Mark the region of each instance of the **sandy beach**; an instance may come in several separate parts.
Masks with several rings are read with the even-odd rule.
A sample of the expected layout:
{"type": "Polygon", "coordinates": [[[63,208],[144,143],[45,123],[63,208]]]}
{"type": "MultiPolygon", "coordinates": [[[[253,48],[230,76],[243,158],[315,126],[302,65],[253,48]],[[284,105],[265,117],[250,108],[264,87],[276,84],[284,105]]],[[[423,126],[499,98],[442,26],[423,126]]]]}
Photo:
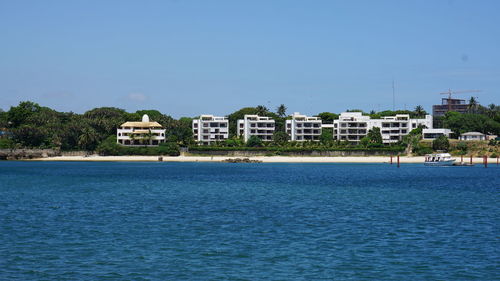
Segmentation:
{"type": "MultiPolygon", "coordinates": [[[[30,161],[118,161],[131,162],[135,161],[142,162],[158,162],[160,157],[162,157],[162,162],[221,162],[227,159],[244,158],[261,161],[265,163],[390,163],[391,160],[389,156],[354,157],[298,157],[276,156],[239,157],[217,156],[179,156],[175,157],[169,156],[102,156],[93,155],[88,157],[80,156],[63,156],[33,159],[30,161]]],[[[400,163],[423,163],[425,158],[421,156],[413,157],[401,156],[400,159],[400,163]]],[[[473,163],[483,163],[483,159],[477,157],[473,159],[473,163]]],[[[488,159],[488,162],[492,164],[496,163],[496,159],[488,159]]],[[[470,158],[464,158],[464,162],[469,162],[470,158]]],[[[393,156],[393,163],[396,163],[397,158],[393,156]]],[[[457,162],[459,162],[460,158],[456,156],[457,162]]]]}

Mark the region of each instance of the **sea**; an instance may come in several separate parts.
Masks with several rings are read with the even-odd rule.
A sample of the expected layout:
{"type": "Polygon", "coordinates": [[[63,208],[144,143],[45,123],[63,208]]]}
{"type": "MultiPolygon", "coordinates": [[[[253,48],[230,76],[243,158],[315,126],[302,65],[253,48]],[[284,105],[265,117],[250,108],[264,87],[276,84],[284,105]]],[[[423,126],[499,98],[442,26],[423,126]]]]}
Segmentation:
{"type": "Polygon", "coordinates": [[[466,167],[427,167],[421,164],[403,164],[399,167],[390,164],[276,163],[178,163],[154,162],[31,162],[1,161],[0,166],[0,280],[500,280],[500,169],[497,165],[466,167]]]}

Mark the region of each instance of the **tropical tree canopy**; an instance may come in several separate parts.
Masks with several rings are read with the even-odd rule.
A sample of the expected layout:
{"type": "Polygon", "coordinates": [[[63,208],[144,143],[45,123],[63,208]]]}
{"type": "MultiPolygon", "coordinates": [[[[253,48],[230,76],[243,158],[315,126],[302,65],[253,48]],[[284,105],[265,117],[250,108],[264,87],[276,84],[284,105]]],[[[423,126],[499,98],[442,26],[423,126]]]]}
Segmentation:
{"type": "Polygon", "coordinates": [[[286,115],[287,107],[283,104],[281,104],[281,105],[277,107],[277,111],[276,112],[279,117],[285,117],[286,115]]]}
{"type": "Polygon", "coordinates": [[[370,143],[378,144],[382,144],[383,142],[381,133],[380,128],[376,127],[373,127],[372,129],[368,131],[368,133],[366,137],[369,139],[370,143]]]}
{"type": "Polygon", "coordinates": [[[447,137],[443,135],[440,136],[434,140],[433,139],[432,146],[435,151],[436,150],[448,151],[450,145],[447,137]]]}

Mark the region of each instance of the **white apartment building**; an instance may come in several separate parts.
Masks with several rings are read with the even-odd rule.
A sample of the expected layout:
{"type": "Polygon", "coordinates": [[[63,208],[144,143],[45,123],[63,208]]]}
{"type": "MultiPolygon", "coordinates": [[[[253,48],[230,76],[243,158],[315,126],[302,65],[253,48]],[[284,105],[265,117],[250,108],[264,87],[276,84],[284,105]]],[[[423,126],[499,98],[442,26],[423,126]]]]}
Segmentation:
{"type": "Polygon", "coordinates": [[[165,134],[166,130],[157,122],[152,122],[149,120],[149,116],[145,114],[142,118],[142,122],[126,122],[120,125],[120,126],[117,130],[117,143],[122,145],[131,146],[156,146],[165,141],[165,134]]]}
{"type": "Polygon", "coordinates": [[[409,114],[398,114],[395,116],[387,116],[380,119],[372,119],[368,116],[363,116],[361,112],[343,112],[339,117],[339,119],[334,121],[334,138],[341,140],[346,140],[354,144],[358,144],[361,139],[366,136],[369,130],[375,127],[380,128],[382,139],[384,144],[388,144],[395,143],[402,140],[405,135],[409,134],[409,132],[420,125],[422,125],[428,128],[432,128],[433,121],[431,115],[426,115],[425,119],[410,119],[409,114]]]}
{"type": "Polygon", "coordinates": [[[291,141],[319,141],[322,131],[322,120],[318,117],[309,117],[296,112],[292,116],[292,120],[286,120],[286,131],[289,136],[291,141]]]}
{"type": "Polygon", "coordinates": [[[243,119],[239,119],[237,122],[237,136],[243,136],[245,143],[252,136],[257,136],[263,141],[272,141],[275,128],[275,120],[269,117],[265,117],[256,115],[245,115],[243,119]]]}
{"type": "Polygon", "coordinates": [[[367,135],[370,123],[370,116],[363,116],[361,112],[344,112],[340,114],[339,119],[334,120],[334,139],[342,141],[347,141],[354,144],[358,144],[363,137],[367,135]]]}
{"type": "Polygon", "coordinates": [[[218,117],[211,115],[202,115],[197,119],[192,120],[192,128],[194,139],[199,143],[205,145],[209,145],[214,142],[222,141],[228,139],[229,129],[228,131],[229,124],[229,120],[225,117],[218,117]]]}
{"type": "Polygon", "coordinates": [[[416,128],[421,125],[425,126],[427,128],[432,128],[432,116],[428,115],[423,119],[410,119],[410,116],[407,114],[398,114],[395,116],[390,116],[382,117],[382,119],[370,119],[370,129],[374,127],[380,127],[383,143],[387,144],[396,143],[402,140],[405,135],[409,134],[410,131],[416,128]]]}

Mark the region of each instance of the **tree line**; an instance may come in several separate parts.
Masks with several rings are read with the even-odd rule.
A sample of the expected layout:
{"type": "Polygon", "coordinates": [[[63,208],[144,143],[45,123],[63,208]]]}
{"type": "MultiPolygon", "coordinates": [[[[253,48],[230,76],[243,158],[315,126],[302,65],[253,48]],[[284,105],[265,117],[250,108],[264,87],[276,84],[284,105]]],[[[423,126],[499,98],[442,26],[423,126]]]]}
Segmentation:
{"type": "MultiPolygon", "coordinates": [[[[127,121],[140,121],[143,114],[148,114],[151,120],[159,122],[166,130],[166,139],[168,143],[180,146],[196,146],[192,132],[192,118],[186,117],[175,119],[156,110],[139,110],[135,112],[128,112],[122,109],[111,107],[105,107],[95,108],[82,114],[70,112],[59,112],[55,110],[30,101],[24,101],[6,111],[0,110],[0,130],[8,132],[10,137],[0,139],[0,148],[28,147],[37,148],[57,148],[63,150],[83,150],[94,151],[101,145],[105,144],[109,146],[116,141],[116,129],[123,123],[127,121]]],[[[287,107],[282,104],[273,111],[263,105],[242,108],[228,115],[229,125],[229,139],[215,145],[220,146],[300,146],[310,147],[321,146],[347,146],[348,144],[333,140],[333,133],[331,129],[324,129],[319,143],[305,142],[288,142],[289,138],[285,131],[285,124],[287,119],[291,118],[287,113],[287,107]],[[252,137],[246,145],[241,139],[236,137],[237,119],[243,119],[245,114],[254,114],[271,117],[275,120],[276,129],[272,142],[264,143],[258,139],[252,137]]],[[[442,120],[445,126],[458,134],[468,131],[478,131],[484,133],[500,135],[500,106],[492,105],[485,107],[476,104],[471,112],[466,114],[461,114],[454,112],[447,113],[442,120]]],[[[378,118],[400,114],[408,114],[413,118],[422,118],[427,114],[421,106],[417,106],[414,110],[403,110],[374,112],[365,112],[356,109],[346,110],[352,112],[360,112],[373,118],[378,118]]],[[[376,147],[381,145],[380,130],[375,129],[362,140],[360,146],[369,147],[376,147]]],[[[323,123],[331,123],[340,116],[330,112],[322,112],[315,115],[322,119],[323,123]]]]}

